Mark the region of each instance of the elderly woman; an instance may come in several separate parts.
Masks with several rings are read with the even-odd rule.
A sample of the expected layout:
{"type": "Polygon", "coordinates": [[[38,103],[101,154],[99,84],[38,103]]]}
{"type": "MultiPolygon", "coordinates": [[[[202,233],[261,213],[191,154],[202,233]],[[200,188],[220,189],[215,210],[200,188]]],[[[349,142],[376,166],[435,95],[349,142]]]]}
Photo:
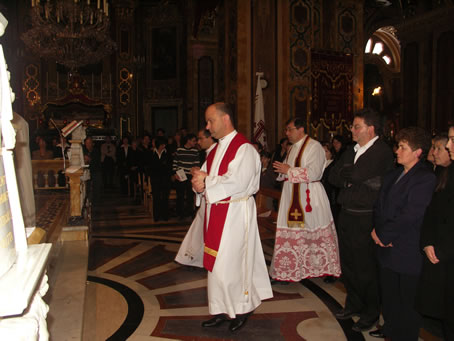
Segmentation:
{"type": "MultiPolygon", "coordinates": [[[[454,302],[454,208],[454,161],[447,169],[447,176],[439,178],[439,182],[435,193],[425,215],[422,227],[420,244],[425,256],[417,296],[417,310],[423,314],[442,321],[444,337],[445,340],[454,340],[454,312],[453,308],[454,302]]],[[[454,160],[454,126],[450,126],[446,148],[449,152],[451,160],[454,160]]]]}
{"type": "Polygon", "coordinates": [[[431,138],[423,129],[415,127],[401,129],[396,138],[398,143],[397,156],[397,161],[400,166],[385,176],[375,208],[375,228],[372,232],[372,237],[377,245],[377,253],[380,269],[380,280],[383,314],[385,324],[382,330],[383,334],[393,340],[418,340],[421,317],[414,308],[417,285],[422,265],[422,256],[419,246],[420,230],[426,208],[430,202],[436,183],[436,178],[432,171],[423,160],[431,145],[431,138]]]}

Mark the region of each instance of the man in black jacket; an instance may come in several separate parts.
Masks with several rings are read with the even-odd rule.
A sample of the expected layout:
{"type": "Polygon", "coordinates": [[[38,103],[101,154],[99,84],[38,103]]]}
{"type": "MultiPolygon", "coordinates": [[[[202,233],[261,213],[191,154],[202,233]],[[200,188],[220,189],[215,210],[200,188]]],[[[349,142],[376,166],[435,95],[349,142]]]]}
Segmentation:
{"type": "Polygon", "coordinates": [[[338,223],[338,233],[343,281],[347,292],[345,307],[335,315],[337,319],[348,319],[354,316],[361,317],[351,328],[356,331],[362,331],[367,330],[374,326],[379,317],[380,310],[379,303],[378,273],[374,245],[371,235],[373,228],[373,206],[377,198],[384,174],[393,168],[393,155],[391,149],[379,136],[381,126],[379,115],[374,111],[367,108],[356,113],[351,129],[353,140],[358,144],[347,149],[331,170],[329,180],[334,185],[341,189],[338,198],[338,202],[342,208],[339,214],[338,223]]]}

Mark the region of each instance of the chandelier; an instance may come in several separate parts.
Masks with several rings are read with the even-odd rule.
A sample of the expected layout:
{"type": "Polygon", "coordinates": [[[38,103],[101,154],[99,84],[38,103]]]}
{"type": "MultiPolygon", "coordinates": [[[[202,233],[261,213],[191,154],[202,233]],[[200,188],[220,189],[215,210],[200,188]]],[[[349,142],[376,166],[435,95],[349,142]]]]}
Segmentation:
{"type": "Polygon", "coordinates": [[[109,55],[116,49],[116,45],[109,36],[109,7],[106,0],[101,1],[61,0],[48,0],[44,1],[36,0],[31,0],[31,28],[22,34],[21,38],[32,53],[44,59],[52,60],[73,70],[85,65],[98,63],[104,57],[109,55]]]}

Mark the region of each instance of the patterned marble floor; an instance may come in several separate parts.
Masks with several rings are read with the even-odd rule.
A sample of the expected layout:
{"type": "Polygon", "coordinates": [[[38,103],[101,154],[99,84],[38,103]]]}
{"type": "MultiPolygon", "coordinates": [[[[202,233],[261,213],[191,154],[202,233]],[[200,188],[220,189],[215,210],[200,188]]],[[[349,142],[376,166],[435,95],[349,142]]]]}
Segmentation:
{"type": "MultiPolygon", "coordinates": [[[[333,284],[326,284],[319,278],[286,285],[273,285],[274,298],[263,302],[249,319],[246,326],[236,333],[230,333],[227,323],[216,329],[204,329],[199,324],[209,317],[206,293],[206,270],[181,266],[173,260],[191,221],[171,221],[164,223],[154,223],[143,206],[133,204],[129,198],[117,196],[113,193],[106,193],[103,203],[93,209],[93,224],[91,236],[84,324],[84,340],[262,340],[266,341],[287,340],[378,340],[365,333],[358,333],[351,330],[353,320],[337,321],[332,313],[340,309],[345,297],[344,289],[340,281],[333,284]]],[[[273,241],[273,235],[266,231],[260,231],[267,262],[271,260],[273,241]]],[[[422,340],[437,340],[423,335],[422,340]]]]}

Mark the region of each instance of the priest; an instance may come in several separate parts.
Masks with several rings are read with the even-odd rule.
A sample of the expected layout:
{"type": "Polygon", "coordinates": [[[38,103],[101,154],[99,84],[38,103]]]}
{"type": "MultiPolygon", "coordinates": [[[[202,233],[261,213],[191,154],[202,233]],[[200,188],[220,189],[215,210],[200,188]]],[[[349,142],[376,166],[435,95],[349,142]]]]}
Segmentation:
{"type": "Polygon", "coordinates": [[[279,174],[277,181],[284,181],[280,202],[277,222],[276,237],[270,275],[275,281],[296,282],[306,278],[326,276],[341,276],[337,236],[328,198],[321,181],[326,160],[324,150],[320,143],[310,137],[305,133],[304,122],[302,118],[293,118],[287,122],[285,132],[292,146],[284,162],[274,162],[273,167],[279,174]]]}
{"type": "Polygon", "coordinates": [[[258,191],[261,167],[259,155],[246,138],[235,130],[232,112],[226,103],[215,103],[207,108],[205,115],[207,124],[206,128],[211,132],[211,136],[218,139],[218,144],[208,156],[201,170],[195,170],[192,182],[193,188],[199,195],[205,197],[206,205],[204,220],[204,246],[203,265],[208,271],[208,291],[209,311],[213,318],[202,323],[202,327],[217,327],[229,320],[229,330],[235,332],[244,326],[249,315],[260,305],[262,301],[273,297],[258,230],[256,206],[253,195],[258,191]]]}

